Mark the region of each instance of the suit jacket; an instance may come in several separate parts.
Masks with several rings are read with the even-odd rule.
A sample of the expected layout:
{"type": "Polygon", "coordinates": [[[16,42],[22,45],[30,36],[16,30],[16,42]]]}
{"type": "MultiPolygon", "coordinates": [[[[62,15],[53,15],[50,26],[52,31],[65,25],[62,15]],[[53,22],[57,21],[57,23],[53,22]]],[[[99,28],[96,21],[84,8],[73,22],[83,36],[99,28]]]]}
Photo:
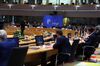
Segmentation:
{"type": "Polygon", "coordinates": [[[69,40],[69,39],[64,36],[60,36],[62,37],[58,37],[56,41],[56,42],[53,47],[54,49],[58,49],[59,54],[61,52],[63,52],[64,53],[72,51],[71,50],[71,46],[69,40]]]}
{"type": "Polygon", "coordinates": [[[25,30],[25,27],[26,25],[24,21],[22,21],[21,23],[20,21],[20,26],[21,30],[25,30]]]}
{"type": "Polygon", "coordinates": [[[97,42],[96,37],[97,39],[97,33],[95,32],[93,32],[87,39],[85,42],[85,45],[91,46],[95,46],[96,42],[97,42]]]}
{"type": "Polygon", "coordinates": [[[0,43],[0,66],[7,66],[7,64],[11,51],[13,47],[17,47],[19,43],[18,44],[18,40],[14,39],[7,39],[1,42],[0,43]]]}
{"type": "Polygon", "coordinates": [[[96,39],[99,44],[100,42],[100,30],[96,32],[97,38],[96,39]]]}

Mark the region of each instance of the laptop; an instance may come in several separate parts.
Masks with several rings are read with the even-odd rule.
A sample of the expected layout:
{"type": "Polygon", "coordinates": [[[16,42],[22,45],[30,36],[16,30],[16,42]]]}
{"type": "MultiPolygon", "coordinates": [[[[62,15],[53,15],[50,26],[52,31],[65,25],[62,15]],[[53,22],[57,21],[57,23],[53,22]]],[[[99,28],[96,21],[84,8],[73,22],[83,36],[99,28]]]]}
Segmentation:
{"type": "Polygon", "coordinates": [[[38,36],[35,36],[36,44],[36,46],[39,46],[44,45],[44,40],[42,35],[38,36]]]}

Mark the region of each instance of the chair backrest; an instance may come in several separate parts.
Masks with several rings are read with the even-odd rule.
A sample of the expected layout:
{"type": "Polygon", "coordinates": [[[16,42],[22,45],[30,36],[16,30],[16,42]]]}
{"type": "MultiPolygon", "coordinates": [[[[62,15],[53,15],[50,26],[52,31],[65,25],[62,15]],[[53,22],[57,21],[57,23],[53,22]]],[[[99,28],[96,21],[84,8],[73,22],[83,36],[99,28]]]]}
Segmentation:
{"type": "Polygon", "coordinates": [[[89,54],[93,54],[95,50],[95,47],[93,46],[84,46],[83,49],[84,53],[86,54],[91,53],[89,54]]]}
{"type": "Polygon", "coordinates": [[[100,30],[95,34],[97,35],[96,39],[98,43],[100,43],[100,39],[99,41],[100,37],[100,30]]]}
{"type": "Polygon", "coordinates": [[[95,48],[98,48],[99,47],[100,39],[100,35],[96,35],[98,36],[95,38],[96,41],[94,45],[95,45],[95,48]]]}
{"type": "Polygon", "coordinates": [[[75,59],[75,56],[77,49],[79,41],[79,39],[75,39],[73,42],[71,49],[71,53],[69,54],[71,54],[70,59],[71,60],[75,59]]]}
{"type": "Polygon", "coordinates": [[[17,37],[13,37],[15,38],[7,38],[6,42],[7,40],[7,44],[8,42],[12,43],[11,42],[15,44],[17,48],[19,45],[19,38],[17,37]]]}
{"type": "Polygon", "coordinates": [[[13,48],[10,56],[8,62],[7,66],[23,66],[23,65],[25,58],[25,57],[27,53],[28,47],[16,47],[14,48],[13,48]]]}
{"type": "Polygon", "coordinates": [[[19,45],[19,39],[17,38],[8,38],[4,40],[5,41],[0,42],[0,45],[1,43],[4,48],[7,47],[5,48],[14,47],[18,47],[19,45]]]}
{"type": "Polygon", "coordinates": [[[73,42],[71,49],[72,53],[76,52],[78,45],[80,40],[79,39],[75,39],[73,42]]]}
{"type": "Polygon", "coordinates": [[[18,38],[8,38],[4,40],[5,41],[0,42],[0,60],[2,60],[2,63],[6,63],[6,61],[8,61],[9,56],[13,47],[18,47],[19,45],[19,43],[18,38]]]}
{"type": "Polygon", "coordinates": [[[44,40],[42,35],[38,35],[40,36],[35,36],[36,44],[37,46],[42,45],[44,44],[44,40]]]}

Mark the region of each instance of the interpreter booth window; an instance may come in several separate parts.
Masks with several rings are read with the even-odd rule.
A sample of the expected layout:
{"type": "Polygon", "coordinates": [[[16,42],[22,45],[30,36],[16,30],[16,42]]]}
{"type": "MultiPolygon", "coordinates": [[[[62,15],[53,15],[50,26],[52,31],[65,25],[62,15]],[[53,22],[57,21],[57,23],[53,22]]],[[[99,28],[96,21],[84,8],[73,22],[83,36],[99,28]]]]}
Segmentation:
{"type": "Polygon", "coordinates": [[[49,3],[60,5],[61,4],[70,4],[71,2],[71,0],[49,0],[49,3]]]}

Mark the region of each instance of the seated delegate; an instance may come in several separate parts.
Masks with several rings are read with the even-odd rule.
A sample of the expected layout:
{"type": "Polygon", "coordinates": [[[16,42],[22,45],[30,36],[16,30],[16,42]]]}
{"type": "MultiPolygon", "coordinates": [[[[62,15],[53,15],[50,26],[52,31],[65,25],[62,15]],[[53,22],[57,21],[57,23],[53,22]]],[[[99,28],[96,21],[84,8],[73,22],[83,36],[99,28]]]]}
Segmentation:
{"type": "MultiPolygon", "coordinates": [[[[85,42],[80,43],[78,46],[77,52],[77,56],[82,54],[83,50],[83,47],[86,46],[91,46],[96,47],[96,43],[98,42],[97,39],[98,34],[97,36],[97,30],[96,29],[98,28],[89,28],[88,31],[89,36],[83,41],[85,42]]],[[[85,56],[85,59],[89,59],[91,55],[91,53],[87,53],[85,56]]],[[[94,52],[94,51],[93,50],[93,52],[94,52]]]]}
{"type": "MultiPolygon", "coordinates": [[[[58,49],[58,53],[70,53],[71,49],[71,45],[70,44],[69,39],[64,36],[63,37],[63,32],[61,30],[57,30],[56,32],[57,38],[56,37],[56,42],[53,47],[54,49],[58,49]]],[[[59,55],[58,58],[59,62],[57,63],[62,63],[63,61],[68,59],[68,56],[59,55]]]]}
{"type": "Polygon", "coordinates": [[[9,41],[7,38],[7,34],[5,30],[3,28],[3,24],[0,24],[0,66],[7,66],[7,64],[10,54],[11,50],[13,47],[17,47],[19,43],[18,40],[12,41],[14,40],[9,38],[9,41]]]}

